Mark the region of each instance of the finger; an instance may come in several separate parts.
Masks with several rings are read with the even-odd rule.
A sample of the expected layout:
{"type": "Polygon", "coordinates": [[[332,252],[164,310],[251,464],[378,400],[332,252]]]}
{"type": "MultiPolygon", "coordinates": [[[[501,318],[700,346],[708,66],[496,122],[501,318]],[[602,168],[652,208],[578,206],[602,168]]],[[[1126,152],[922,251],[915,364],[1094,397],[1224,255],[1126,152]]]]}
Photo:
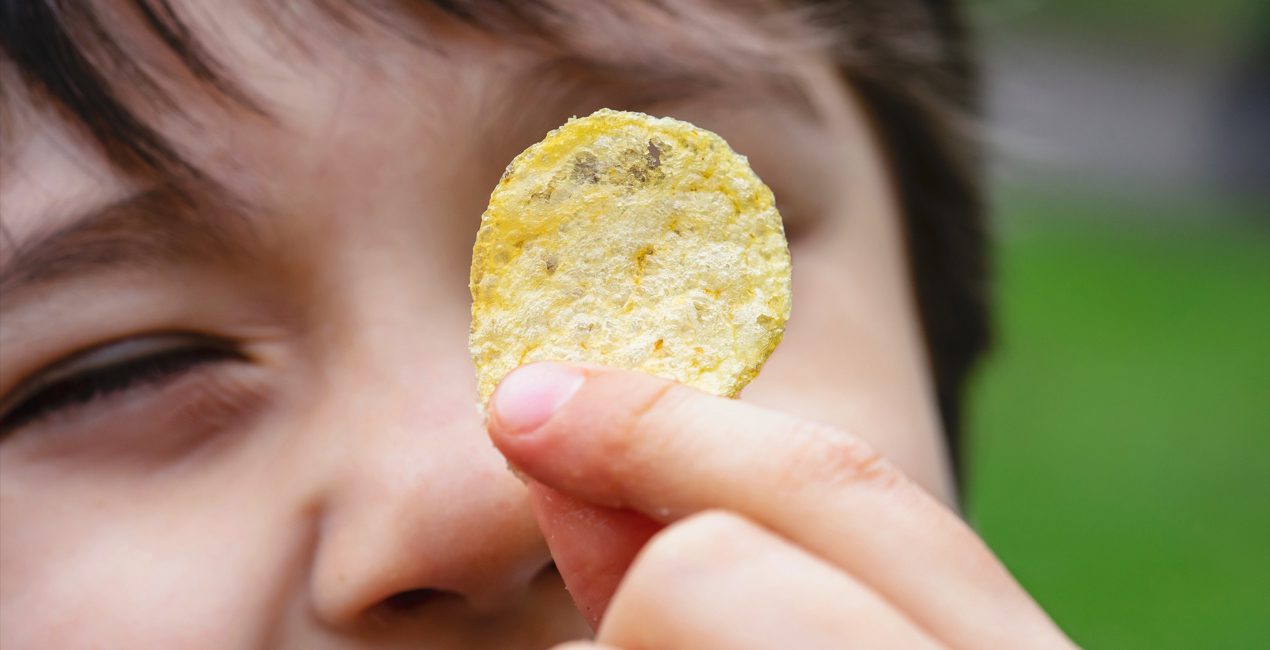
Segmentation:
{"type": "Polygon", "coordinates": [[[914,485],[855,436],[740,402],[719,398],[639,373],[538,363],[512,372],[491,398],[490,437],[510,462],[535,480],[577,498],[613,508],[634,508],[664,523],[712,507],[741,513],[839,566],[867,584],[945,642],[953,646],[1004,647],[1039,638],[1062,638],[1058,631],[963,522],[914,485]]]}
{"type": "Polygon", "coordinates": [[[933,640],[881,598],[837,568],[736,515],[713,510],[684,519],[658,534],[639,555],[612,602],[596,640],[630,648],[707,648],[748,649],[795,648],[804,649],[857,647],[918,649],[939,647],[933,640]]]}
{"type": "Polygon", "coordinates": [[[598,627],[600,620],[621,580],[640,549],[663,526],[645,516],[633,511],[598,507],[531,481],[529,485],[530,502],[557,568],[574,602],[594,629],[598,627]]]}
{"type": "Polygon", "coordinates": [[[552,650],[620,650],[613,646],[605,645],[591,642],[581,641],[573,641],[562,644],[553,647],[552,650]]]}

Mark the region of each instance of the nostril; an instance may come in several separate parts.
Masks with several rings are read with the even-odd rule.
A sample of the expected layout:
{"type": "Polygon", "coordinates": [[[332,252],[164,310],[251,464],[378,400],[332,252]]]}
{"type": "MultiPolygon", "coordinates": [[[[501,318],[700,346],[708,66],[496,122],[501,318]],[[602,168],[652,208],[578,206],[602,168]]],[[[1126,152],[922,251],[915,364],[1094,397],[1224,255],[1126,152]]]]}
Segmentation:
{"type": "Polygon", "coordinates": [[[396,611],[406,611],[413,610],[433,601],[457,597],[453,593],[441,590],[429,589],[414,589],[397,593],[385,599],[382,603],[385,609],[396,611]]]}

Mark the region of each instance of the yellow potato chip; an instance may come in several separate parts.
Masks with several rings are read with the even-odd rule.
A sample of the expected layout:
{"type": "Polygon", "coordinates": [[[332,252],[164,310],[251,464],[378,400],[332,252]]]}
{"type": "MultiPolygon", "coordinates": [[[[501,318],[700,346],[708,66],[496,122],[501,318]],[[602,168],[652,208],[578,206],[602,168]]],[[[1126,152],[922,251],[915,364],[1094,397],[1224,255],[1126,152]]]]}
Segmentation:
{"type": "Polygon", "coordinates": [[[587,117],[571,120],[513,159],[492,194],[474,245],[470,284],[473,300],[470,345],[483,404],[503,377],[519,365],[546,360],[585,362],[644,371],[724,396],[735,396],[755,375],[781,339],[790,309],[790,256],[772,193],[721,137],[678,120],[603,109],[587,117]]]}

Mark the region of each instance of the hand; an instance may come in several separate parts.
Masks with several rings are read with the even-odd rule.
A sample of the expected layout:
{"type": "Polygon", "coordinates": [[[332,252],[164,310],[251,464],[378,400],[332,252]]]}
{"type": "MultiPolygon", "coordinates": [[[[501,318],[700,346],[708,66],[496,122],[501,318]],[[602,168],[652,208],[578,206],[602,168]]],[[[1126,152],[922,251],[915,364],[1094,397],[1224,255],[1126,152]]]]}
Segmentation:
{"type": "Polygon", "coordinates": [[[979,538],[958,518],[852,434],[638,373],[538,363],[512,372],[492,397],[489,430],[495,444],[528,481],[534,508],[560,572],[581,610],[598,626],[596,643],[618,648],[1069,648],[1073,646],[1010,576],[979,538]]]}

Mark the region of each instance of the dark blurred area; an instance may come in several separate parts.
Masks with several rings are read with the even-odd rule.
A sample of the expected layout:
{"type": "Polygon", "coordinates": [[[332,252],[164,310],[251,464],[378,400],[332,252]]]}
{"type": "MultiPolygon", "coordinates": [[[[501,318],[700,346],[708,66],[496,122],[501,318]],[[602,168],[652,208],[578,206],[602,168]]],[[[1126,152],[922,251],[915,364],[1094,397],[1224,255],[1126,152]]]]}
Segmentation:
{"type": "Polygon", "coordinates": [[[1261,0],[1180,0],[1095,2],[1091,0],[981,0],[974,4],[990,83],[991,126],[1001,158],[998,170],[1004,183],[1159,200],[1234,199],[1266,203],[1270,198],[1270,4],[1261,0]]]}
{"type": "Polygon", "coordinates": [[[971,4],[986,60],[998,250],[998,347],[976,381],[969,426],[967,503],[969,518],[1015,574],[1080,645],[1093,648],[1270,648],[1270,3],[1263,0],[980,0],[971,4]]]}

